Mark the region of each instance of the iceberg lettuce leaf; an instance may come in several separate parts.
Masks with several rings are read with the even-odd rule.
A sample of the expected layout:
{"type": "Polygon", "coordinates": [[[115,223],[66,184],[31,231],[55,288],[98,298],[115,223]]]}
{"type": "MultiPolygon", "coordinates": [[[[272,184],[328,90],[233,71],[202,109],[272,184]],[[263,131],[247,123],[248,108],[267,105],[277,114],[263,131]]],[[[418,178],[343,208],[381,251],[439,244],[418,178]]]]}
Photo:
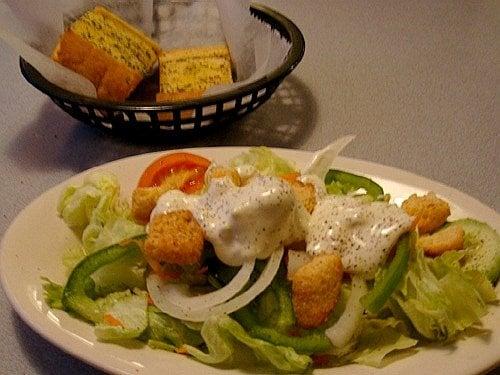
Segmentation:
{"type": "Polygon", "coordinates": [[[59,214],[71,229],[80,236],[85,250],[92,252],[117,243],[123,240],[144,234],[144,227],[133,222],[130,218],[130,211],[128,206],[120,200],[120,187],[116,178],[113,174],[101,172],[95,172],[86,176],[81,186],[69,186],[62,192],[57,208],[59,214]]]}
{"type": "Polygon", "coordinates": [[[157,308],[151,305],[148,309],[149,324],[147,332],[147,335],[150,341],[172,344],[175,349],[185,344],[195,346],[202,344],[203,340],[199,332],[190,328],[180,320],[172,317],[162,312],[157,308]]]}
{"type": "Polygon", "coordinates": [[[417,340],[409,337],[405,333],[402,322],[391,317],[386,319],[367,319],[364,324],[356,343],[353,347],[353,351],[339,359],[343,363],[348,363],[353,362],[374,367],[380,367],[384,365],[383,361],[389,354],[399,350],[407,349],[413,347],[417,344],[417,340]]]}
{"type": "Polygon", "coordinates": [[[230,164],[234,167],[249,165],[253,167],[262,174],[276,176],[283,175],[288,173],[297,172],[296,168],[288,161],[278,156],[268,148],[264,146],[252,147],[248,151],[241,154],[231,160],[230,164]]]}
{"type": "Polygon", "coordinates": [[[476,271],[465,271],[459,268],[457,259],[455,255],[433,259],[425,258],[422,250],[416,247],[412,251],[408,272],[404,280],[391,297],[398,307],[409,319],[416,330],[423,336],[431,340],[438,340],[445,341],[453,338],[461,331],[468,327],[480,322],[480,318],[487,313],[487,303],[492,301],[495,297],[495,293],[485,276],[476,271]]]}
{"type": "Polygon", "coordinates": [[[53,282],[49,279],[45,277],[42,277],[43,283],[42,287],[44,292],[44,299],[47,304],[50,308],[64,310],[64,307],[62,303],[62,296],[64,288],[63,286],[53,282]]]}
{"type": "Polygon", "coordinates": [[[62,258],[62,262],[66,269],[68,276],[76,265],[88,255],[89,251],[85,249],[84,245],[78,244],[73,246],[68,247],[64,252],[62,258]]]}
{"type": "Polygon", "coordinates": [[[220,315],[208,318],[205,322],[201,331],[201,334],[207,346],[208,352],[206,353],[193,346],[185,345],[181,348],[200,361],[209,364],[213,364],[230,363],[233,359],[234,354],[240,351],[242,346],[252,350],[255,356],[259,359],[270,364],[282,372],[303,372],[311,365],[312,361],[309,356],[297,354],[292,348],[274,345],[262,340],[251,337],[243,328],[243,327],[227,315],[220,315]]]}
{"type": "Polygon", "coordinates": [[[103,314],[103,318],[101,322],[97,323],[95,327],[95,333],[98,339],[102,341],[108,341],[138,338],[148,326],[147,306],[148,297],[147,292],[136,290],[132,291],[128,290],[123,292],[118,292],[110,294],[103,298],[96,301],[103,314]]]}
{"type": "Polygon", "coordinates": [[[175,352],[176,348],[174,345],[168,344],[162,341],[155,340],[153,339],[149,339],[147,342],[148,346],[152,348],[153,349],[158,349],[165,350],[171,352],[175,352]]]}
{"type": "Polygon", "coordinates": [[[127,218],[123,217],[116,217],[111,214],[106,222],[91,222],[85,229],[82,236],[82,241],[85,248],[94,251],[116,244],[126,239],[132,238],[146,233],[143,226],[138,224],[127,218]]]}
{"type": "Polygon", "coordinates": [[[456,271],[461,269],[463,271],[459,274],[473,285],[486,303],[490,303],[495,301],[497,297],[494,288],[483,271],[464,269],[461,265],[461,261],[467,254],[463,251],[449,251],[438,257],[433,259],[428,259],[427,261],[433,272],[438,277],[444,277],[447,273],[456,271]]]}

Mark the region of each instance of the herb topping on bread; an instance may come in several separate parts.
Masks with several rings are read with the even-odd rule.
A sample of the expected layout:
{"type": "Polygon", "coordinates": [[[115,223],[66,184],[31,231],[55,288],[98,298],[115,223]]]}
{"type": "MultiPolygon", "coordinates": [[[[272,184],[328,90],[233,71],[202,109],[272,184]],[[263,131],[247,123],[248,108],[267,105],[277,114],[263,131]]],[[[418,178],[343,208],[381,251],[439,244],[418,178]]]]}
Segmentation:
{"type": "Polygon", "coordinates": [[[160,49],[158,45],[143,33],[106,9],[99,6],[87,12],[70,25],[61,38],[53,53],[52,58],[56,61],[89,79],[96,86],[98,98],[117,101],[125,100],[145,76],[151,73],[155,67],[160,49]]]}
{"type": "Polygon", "coordinates": [[[228,48],[224,45],[216,46],[200,47],[184,49],[178,49],[162,52],[159,57],[160,87],[160,92],[157,96],[157,100],[174,100],[191,99],[199,97],[210,87],[221,84],[228,84],[233,82],[231,68],[231,61],[228,48]]]}

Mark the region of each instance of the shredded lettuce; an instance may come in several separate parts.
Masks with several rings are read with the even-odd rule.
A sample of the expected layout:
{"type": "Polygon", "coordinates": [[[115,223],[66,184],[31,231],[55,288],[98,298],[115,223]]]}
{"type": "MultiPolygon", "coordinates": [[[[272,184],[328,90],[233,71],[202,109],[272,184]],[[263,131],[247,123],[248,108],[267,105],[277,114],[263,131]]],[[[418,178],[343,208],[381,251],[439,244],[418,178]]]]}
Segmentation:
{"type": "Polygon", "coordinates": [[[99,218],[97,222],[91,222],[86,228],[82,237],[82,241],[85,248],[94,251],[116,244],[126,239],[132,238],[141,235],[145,233],[144,227],[125,217],[114,217],[112,212],[110,212],[110,216],[102,223],[99,218]]]}
{"type": "Polygon", "coordinates": [[[86,176],[81,186],[68,186],[61,195],[57,209],[59,214],[68,226],[74,230],[81,238],[85,250],[92,252],[117,243],[125,239],[144,234],[144,227],[133,222],[130,218],[130,211],[128,206],[120,200],[120,186],[115,176],[109,173],[95,172],[86,176]]]}
{"type": "Polygon", "coordinates": [[[149,344],[147,345],[153,349],[158,349],[165,350],[171,352],[175,352],[176,348],[174,345],[168,344],[162,341],[155,340],[153,339],[149,339],[147,343],[149,344]]]}
{"type": "Polygon", "coordinates": [[[232,159],[230,163],[233,167],[248,165],[252,166],[260,172],[261,174],[277,176],[298,171],[295,167],[288,161],[278,156],[265,146],[258,147],[251,147],[248,152],[243,153],[232,159]]]}
{"type": "Polygon", "coordinates": [[[103,314],[102,322],[97,323],[95,327],[95,333],[98,339],[102,341],[110,341],[137,338],[141,335],[148,325],[147,306],[148,296],[146,292],[138,290],[112,293],[103,298],[96,301],[103,314]]]}
{"type": "Polygon", "coordinates": [[[433,259],[427,259],[427,261],[434,274],[439,278],[445,277],[447,273],[453,272],[462,269],[460,276],[472,284],[483,300],[487,303],[492,303],[497,299],[495,291],[484,272],[477,270],[464,270],[461,265],[461,261],[466,255],[466,253],[462,251],[449,251],[438,257],[433,259]]]}
{"type": "Polygon", "coordinates": [[[49,279],[45,277],[42,277],[43,283],[44,298],[47,304],[51,308],[63,310],[65,309],[62,303],[62,296],[64,287],[63,286],[53,282],[49,279]]]}
{"type": "MultiPolygon", "coordinates": [[[[147,336],[154,346],[159,342],[170,345],[177,348],[185,344],[197,346],[203,343],[203,340],[199,332],[190,328],[180,320],[172,317],[162,312],[157,308],[151,305],[148,309],[149,326],[147,332],[147,336]]],[[[151,346],[151,342],[147,343],[151,346]]]]}
{"type": "Polygon", "coordinates": [[[111,174],[96,172],[90,174],[85,177],[82,186],[68,186],[61,195],[57,209],[59,213],[66,223],[72,228],[83,230],[92,220],[93,216],[99,216],[103,219],[107,212],[115,206],[119,195],[119,185],[115,176],[111,174]]]}
{"type": "Polygon", "coordinates": [[[262,340],[250,337],[240,324],[226,315],[210,316],[204,323],[201,333],[208,350],[208,354],[195,347],[187,345],[183,345],[182,349],[203,363],[214,364],[230,363],[235,360],[235,356],[241,356],[241,345],[252,350],[255,356],[259,359],[270,364],[280,371],[285,372],[303,372],[311,365],[312,361],[309,356],[297,354],[292,348],[279,346],[274,345],[262,340]]]}
{"type": "Polygon", "coordinates": [[[62,262],[66,269],[67,274],[69,275],[76,265],[89,254],[89,251],[85,249],[84,245],[78,244],[73,246],[68,247],[64,252],[62,258],[62,262]]]}
{"type": "Polygon", "coordinates": [[[403,323],[391,317],[384,319],[366,319],[355,344],[352,351],[338,360],[343,364],[353,362],[374,367],[380,367],[384,365],[384,359],[391,353],[413,347],[417,344],[417,340],[409,337],[405,333],[403,323]]]}
{"type": "Polygon", "coordinates": [[[495,291],[484,275],[477,271],[465,271],[459,268],[458,263],[459,255],[449,255],[431,259],[425,258],[422,250],[416,247],[412,252],[406,277],[392,296],[392,302],[397,305],[397,313],[403,312],[411,322],[415,329],[423,336],[431,340],[440,340],[445,341],[454,338],[456,334],[468,327],[480,322],[480,318],[487,313],[487,304],[495,299],[495,291]]]}

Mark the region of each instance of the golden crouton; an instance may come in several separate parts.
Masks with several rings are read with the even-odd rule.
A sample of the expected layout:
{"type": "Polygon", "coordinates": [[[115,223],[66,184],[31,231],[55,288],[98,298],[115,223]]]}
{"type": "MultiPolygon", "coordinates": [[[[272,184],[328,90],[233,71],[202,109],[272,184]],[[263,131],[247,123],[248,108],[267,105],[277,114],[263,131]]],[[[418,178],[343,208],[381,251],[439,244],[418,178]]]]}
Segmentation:
{"type": "Polygon", "coordinates": [[[309,262],[302,266],[295,272],[291,278],[292,284],[292,301],[298,325],[303,328],[314,328],[319,326],[325,322],[336,304],[340,293],[343,273],[343,268],[341,260],[339,256],[335,254],[328,254],[316,256],[309,262]]]}
{"type": "Polygon", "coordinates": [[[150,215],[156,204],[159,198],[166,190],[160,187],[145,187],[141,188],[137,188],[133,191],[132,196],[132,214],[135,221],[142,224],[146,224],[149,221],[150,215]]]}
{"type": "Polygon", "coordinates": [[[460,225],[451,225],[431,235],[424,235],[419,238],[416,245],[423,249],[426,255],[431,256],[438,256],[447,251],[454,250],[458,250],[463,248],[464,238],[464,231],[460,225]]]}
{"type": "Polygon", "coordinates": [[[149,221],[150,215],[156,204],[160,196],[169,190],[180,189],[193,174],[194,172],[190,170],[181,170],[168,175],[164,180],[160,186],[150,187],[139,187],[134,190],[132,194],[132,214],[135,220],[141,224],[145,224],[149,221]]]}
{"type": "Polygon", "coordinates": [[[208,169],[205,174],[205,180],[207,183],[211,180],[217,178],[229,177],[236,186],[241,186],[242,182],[240,176],[235,168],[219,166],[215,166],[208,169]]]}
{"type": "Polygon", "coordinates": [[[415,194],[411,195],[408,199],[403,202],[402,207],[409,215],[415,218],[414,224],[420,234],[430,233],[436,230],[444,224],[450,214],[450,208],[447,202],[439,198],[434,193],[430,192],[427,195],[419,197],[415,194]]]}
{"type": "Polygon", "coordinates": [[[190,211],[185,210],[181,210],[159,215],[154,217],[150,223],[148,235],[144,245],[144,251],[147,259],[151,259],[161,263],[166,263],[182,265],[187,265],[194,264],[200,261],[204,245],[204,233],[202,228],[195,219],[190,211]]]}
{"type": "Polygon", "coordinates": [[[291,186],[297,198],[304,206],[309,213],[312,213],[316,205],[316,191],[314,185],[310,183],[304,183],[298,180],[291,180],[285,179],[291,186]]]}

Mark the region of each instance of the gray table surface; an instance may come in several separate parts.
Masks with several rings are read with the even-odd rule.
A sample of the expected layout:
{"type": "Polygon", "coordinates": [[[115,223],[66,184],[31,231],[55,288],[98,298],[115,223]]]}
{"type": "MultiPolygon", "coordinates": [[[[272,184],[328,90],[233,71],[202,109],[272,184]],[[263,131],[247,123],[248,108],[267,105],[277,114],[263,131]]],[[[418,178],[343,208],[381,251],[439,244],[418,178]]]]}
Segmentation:
{"type": "MultiPolygon", "coordinates": [[[[0,205],[0,237],[22,208],[45,190],[83,170],[115,159],[147,152],[183,147],[233,145],[263,145],[313,150],[344,134],[357,134],[356,140],[344,151],[343,155],[398,167],[441,182],[465,192],[498,211],[500,207],[498,189],[499,141],[498,108],[495,103],[497,86],[495,15],[498,9],[494,1],[375,1],[264,1],[297,22],[306,39],[306,54],[301,64],[284,82],[269,102],[253,113],[229,127],[198,139],[166,144],[137,143],[104,135],[66,115],[47,98],[24,81],[18,70],[18,57],[0,41],[0,205]]],[[[96,373],[93,368],[69,356],[31,330],[16,314],[0,291],[0,374],[43,374],[96,373]]]]}

